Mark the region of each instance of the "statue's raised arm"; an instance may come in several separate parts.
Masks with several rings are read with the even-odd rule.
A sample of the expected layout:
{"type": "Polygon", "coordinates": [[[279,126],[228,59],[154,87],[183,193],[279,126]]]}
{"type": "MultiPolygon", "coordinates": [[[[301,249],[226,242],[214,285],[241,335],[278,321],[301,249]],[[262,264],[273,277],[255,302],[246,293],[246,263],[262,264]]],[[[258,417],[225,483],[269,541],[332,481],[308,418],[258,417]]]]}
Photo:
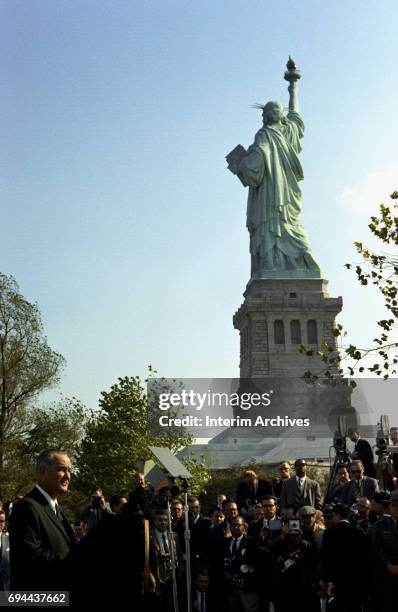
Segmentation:
{"type": "Polygon", "coordinates": [[[272,278],[320,278],[320,270],[312,255],[308,237],[301,220],[301,205],[302,199],[299,183],[304,177],[299,157],[304,129],[304,124],[298,110],[297,81],[302,77],[293,61],[290,57],[284,77],[289,83],[289,112],[285,116],[283,104],[274,101],[256,106],[262,110],[263,126],[256,134],[252,145],[246,150],[239,144],[227,157],[228,167],[249,190],[247,212],[247,227],[250,233],[251,279],[272,278]]]}
{"type": "Polygon", "coordinates": [[[298,85],[297,83],[301,76],[300,72],[297,69],[295,63],[289,55],[289,59],[286,65],[287,69],[285,73],[284,77],[289,83],[288,91],[290,95],[289,100],[289,111],[299,112],[298,97],[298,85]]]}

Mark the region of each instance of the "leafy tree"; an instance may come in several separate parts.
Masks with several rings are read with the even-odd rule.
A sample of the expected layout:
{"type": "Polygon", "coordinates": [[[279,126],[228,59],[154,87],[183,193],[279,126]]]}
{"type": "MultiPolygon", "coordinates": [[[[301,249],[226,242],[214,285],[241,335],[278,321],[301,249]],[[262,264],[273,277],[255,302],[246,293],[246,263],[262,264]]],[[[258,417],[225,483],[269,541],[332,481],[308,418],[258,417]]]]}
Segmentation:
{"type": "Polygon", "coordinates": [[[207,486],[210,482],[212,478],[210,471],[206,468],[205,461],[205,454],[198,458],[191,454],[190,456],[183,459],[182,461],[192,476],[190,483],[189,493],[193,495],[206,495],[207,491],[207,486]]]}
{"type": "Polygon", "coordinates": [[[41,391],[55,385],[58,381],[64,362],[63,357],[50,348],[43,333],[43,327],[38,306],[27,301],[19,292],[19,288],[14,278],[0,273],[0,499],[4,496],[3,485],[8,462],[7,452],[13,442],[18,446],[17,441],[26,420],[26,409],[41,391]]]}
{"type": "MultiPolygon", "coordinates": [[[[398,320],[398,257],[394,254],[373,251],[361,242],[355,242],[356,251],[361,257],[361,261],[356,264],[348,263],[344,265],[349,270],[354,268],[358,280],[362,286],[374,285],[382,295],[388,316],[377,321],[377,325],[381,328],[378,336],[366,347],[360,347],[350,344],[338,352],[335,345],[324,343],[316,354],[324,364],[322,370],[316,374],[308,370],[303,376],[308,379],[313,379],[319,376],[330,378],[350,376],[367,371],[387,379],[391,375],[397,374],[398,354],[398,343],[394,336],[396,332],[398,320]],[[372,365],[368,365],[370,357],[374,357],[372,365]]],[[[398,245],[398,222],[397,209],[398,191],[394,191],[390,196],[393,202],[392,208],[381,204],[379,216],[372,216],[368,226],[374,236],[387,245],[398,245]]],[[[347,333],[341,325],[337,325],[334,331],[335,338],[347,338],[347,333]]],[[[301,345],[300,351],[308,356],[313,356],[315,352],[301,345]]]]}
{"type": "Polygon", "coordinates": [[[77,462],[78,474],[77,488],[87,493],[98,485],[108,494],[128,491],[131,487],[131,479],[136,470],[135,465],[137,461],[149,458],[148,446],[164,446],[174,452],[192,442],[192,438],[182,428],[169,428],[164,434],[152,435],[148,426],[148,407],[146,393],[138,376],[120,378],[111,388],[109,392],[102,392],[99,403],[100,411],[92,416],[87,425],[86,433],[77,462]]]}
{"type": "Polygon", "coordinates": [[[48,448],[58,448],[63,450],[70,456],[73,464],[85,432],[85,426],[90,414],[80,401],[75,398],[64,398],[59,401],[55,402],[44,408],[28,408],[20,413],[19,427],[13,436],[7,438],[5,446],[7,462],[3,474],[2,488],[4,499],[12,499],[17,495],[24,493],[33,486],[36,478],[35,471],[36,460],[42,450],[48,448]]]}

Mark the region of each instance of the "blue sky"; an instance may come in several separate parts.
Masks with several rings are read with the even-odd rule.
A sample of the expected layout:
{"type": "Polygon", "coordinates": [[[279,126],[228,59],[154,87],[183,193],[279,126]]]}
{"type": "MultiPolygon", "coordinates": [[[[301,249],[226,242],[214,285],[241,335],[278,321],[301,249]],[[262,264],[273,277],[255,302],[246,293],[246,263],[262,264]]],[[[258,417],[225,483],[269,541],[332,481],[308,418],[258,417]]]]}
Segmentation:
{"type": "Polygon", "coordinates": [[[238,375],[238,336],[232,325],[232,316],[242,302],[242,294],[249,277],[248,236],[245,227],[246,192],[226,168],[224,156],[238,143],[248,146],[261,123],[261,114],[249,105],[275,99],[287,104],[288,98],[283,73],[290,53],[303,73],[300,85],[300,109],[306,124],[302,161],[305,173],[303,219],[332,296],[343,295],[345,309],[339,319],[350,331],[350,341],[363,344],[376,335],[375,316],[383,315],[382,304],[372,289],[361,289],[343,263],[354,260],[353,240],[368,241],[367,219],[398,185],[397,59],[397,5],[394,1],[370,2],[204,1],[196,3],[181,1],[0,1],[1,125],[2,148],[0,161],[1,213],[0,270],[16,277],[23,295],[39,304],[50,345],[63,354],[68,362],[59,390],[95,407],[100,392],[124,375],[145,375],[147,364],[153,363],[161,375],[183,377],[233,377],[238,375]]]}

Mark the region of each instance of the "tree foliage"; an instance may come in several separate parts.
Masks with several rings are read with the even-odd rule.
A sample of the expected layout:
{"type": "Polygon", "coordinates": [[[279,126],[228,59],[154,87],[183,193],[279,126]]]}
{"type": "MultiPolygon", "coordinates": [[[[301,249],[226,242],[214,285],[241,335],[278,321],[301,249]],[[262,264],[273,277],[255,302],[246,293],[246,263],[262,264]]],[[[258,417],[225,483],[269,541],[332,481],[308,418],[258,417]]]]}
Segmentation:
{"type": "Polygon", "coordinates": [[[148,409],[146,393],[138,376],[119,378],[108,392],[103,391],[99,402],[100,411],[92,416],[87,425],[86,435],[82,443],[77,463],[78,474],[76,486],[87,493],[98,485],[109,495],[130,490],[133,476],[137,471],[135,465],[137,461],[150,458],[149,445],[168,447],[173,453],[190,443],[193,439],[180,428],[168,429],[164,436],[153,436],[148,427],[148,409]]]}
{"type": "Polygon", "coordinates": [[[8,500],[26,492],[32,487],[36,479],[35,468],[37,457],[46,448],[58,448],[64,450],[71,458],[73,464],[85,432],[85,426],[90,414],[84,405],[78,399],[62,397],[61,400],[41,408],[34,407],[25,409],[19,413],[18,427],[14,431],[14,435],[7,437],[5,444],[5,453],[6,459],[2,482],[2,498],[8,500]]]}
{"type": "Polygon", "coordinates": [[[27,408],[41,391],[55,385],[58,381],[64,362],[63,357],[50,348],[43,333],[43,327],[38,306],[27,301],[19,292],[19,288],[14,278],[0,273],[0,484],[0,497],[4,495],[2,486],[6,478],[5,472],[8,468],[9,457],[7,455],[11,448],[17,448],[20,432],[25,425],[27,408]]]}
{"type": "MultiPolygon", "coordinates": [[[[306,372],[304,376],[308,379],[317,378],[319,374],[324,377],[331,378],[338,376],[353,376],[357,373],[362,373],[366,371],[386,379],[397,374],[398,354],[398,343],[395,337],[398,319],[398,255],[373,251],[361,242],[354,242],[356,250],[361,257],[361,261],[356,264],[348,263],[344,265],[349,270],[354,269],[357,279],[362,286],[374,285],[382,296],[387,313],[387,316],[376,321],[381,331],[370,345],[365,348],[350,344],[337,353],[336,347],[326,343],[322,344],[321,350],[316,353],[325,365],[321,372],[315,376],[312,372],[306,372]],[[368,365],[371,356],[373,364],[368,365]]],[[[368,226],[373,235],[386,245],[398,246],[398,222],[397,209],[398,191],[394,191],[390,196],[393,201],[391,208],[381,203],[379,210],[379,216],[372,216],[368,226]]],[[[347,333],[341,325],[337,325],[334,331],[335,338],[347,338],[347,333]]],[[[303,346],[299,349],[308,356],[312,356],[314,352],[303,346]]]]}

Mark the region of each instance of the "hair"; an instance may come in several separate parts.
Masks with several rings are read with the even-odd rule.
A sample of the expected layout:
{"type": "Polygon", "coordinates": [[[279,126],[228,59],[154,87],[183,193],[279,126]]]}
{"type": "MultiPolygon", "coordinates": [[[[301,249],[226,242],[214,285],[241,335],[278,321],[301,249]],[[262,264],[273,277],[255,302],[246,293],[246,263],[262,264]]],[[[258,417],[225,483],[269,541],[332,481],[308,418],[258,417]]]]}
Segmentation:
{"type": "Polygon", "coordinates": [[[109,498],[109,504],[111,508],[118,504],[119,504],[122,499],[126,499],[126,497],[125,495],[117,494],[118,495],[114,495],[109,498]]]}
{"type": "Polygon", "coordinates": [[[91,494],[92,495],[95,493],[100,492],[102,496],[103,494],[103,492],[101,488],[99,487],[94,487],[96,488],[92,489],[91,494]]]}
{"type": "Polygon", "coordinates": [[[341,519],[345,520],[349,518],[350,513],[350,509],[348,505],[342,503],[338,503],[334,506],[333,510],[333,514],[335,514],[341,517],[341,519]]]}
{"type": "Polygon", "coordinates": [[[212,515],[213,517],[216,513],[221,514],[225,517],[224,510],[216,507],[216,509],[215,507],[212,513],[212,515]]]}
{"type": "Polygon", "coordinates": [[[364,470],[364,466],[362,461],[358,459],[354,459],[351,464],[350,469],[351,469],[354,464],[360,464],[364,470]]]}
{"type": "Polygon", "coordinates": [[[189,496],[188,499],[188,503],[192,503],[199,502],[199,498],[196,496],[189,496]]]}
{"type": "Polygon", "coordinates": [[[254,471],[252,470],[248,470],[244,472],[244,478],[253,477],[257,478],[257,473],[254,471]]]}
{"type": "Polygon", "coordinates": [[[275,506],[276,504],[277,498],[275,496],[271,495],[264,495],[266,496],[262,497],[261,502],[264,502],[266,500],[273,500],[275,502],[275,506]]]}
{"type": "Polygon", "coordinates": [[[168,515],[167,510],[159,508],[155,511],[154,516],[154,518],[160,517],[160,516],[168,518],[168,515]]]}
{"type": "Polygon", "coordinates": [[[39,472],[42,467],[51,465],[54,461],[56,455],[63,454],[61,455],[66,455],[65,451],[58,449],[49,449],[41,452],[37,458],[36,467],[36,471],[39,472]]]}
{"type": "Polygon", "coordinates": [[[231,520],[234,522],[239,519],[240,520],[244,523],[243,524],[245,527],[246,529],[246,525],[244,517],[240,515],[238,515],[231,520]]]}
{"type": "Polygon", "coordinates": [[[222,507],[223,511],[224,511],[227,505],[228,504],[232,503],[236,503],[233,499],[227,498],[221,503],[222,507]]]}
{"type": "Polygon", "coordinates": [[[279,467],[280,467],[285,464],[287,464],[289,468],[290,470],[291,468],[291,466],[290,462],[286,460],[287,461],[280,461],[279,463],[279,467]]]}
{"type": "Polygon", "coordinates": [[[298,509],[297,505],[293,504],[287,504],[286,506],[285,504],[284,510],[287,510],[292,509],[294,512],[294,514],[297,514],[298,510],[298,509]]]}

